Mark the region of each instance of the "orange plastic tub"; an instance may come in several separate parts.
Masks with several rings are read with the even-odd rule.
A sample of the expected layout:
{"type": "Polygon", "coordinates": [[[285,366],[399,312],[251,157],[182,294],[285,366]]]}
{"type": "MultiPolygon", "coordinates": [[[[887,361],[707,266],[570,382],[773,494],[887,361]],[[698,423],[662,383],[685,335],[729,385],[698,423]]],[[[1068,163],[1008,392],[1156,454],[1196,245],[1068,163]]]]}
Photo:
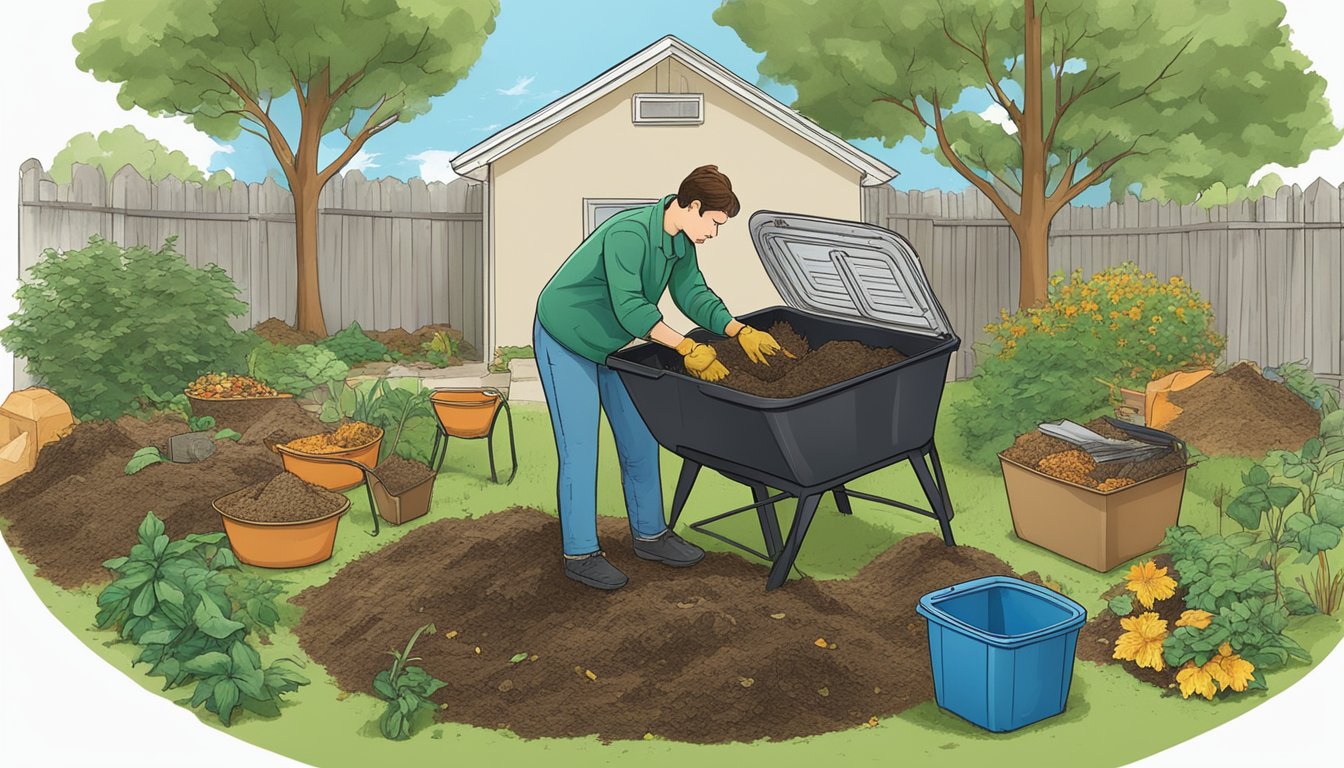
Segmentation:
{"type": "Polygon", "coordinates": [[[493,389],[480,390],[437,390],[432,393],[430,399],[438,419],[446,432],[453,437],[470,438],[484,437],[489,433],[496,414],[502,402],[501,394],[493,389]]]}
{"type": "Polygon", "coordinates": [[[308,566],[331,558],[340,517],[351,507],[348,500],[338,509],[320,518],[294,523],[263,523],[239,520],[231,517],[220,508],[217,499],[212,505],[222,518],[225,532],[235,555],[241,562],[254,566],[270,568],[290,568],[308,566]]]}
{"type": "Polygon", "coordinates": [[[240,432],[245,431],[263,417],[280,401],[294,398],[292,394],[280,393],[274,396],[242,398],[203,398],[188,394],[192,415],[214,417],[217,428],[232,428],[240,432]]]}
{"type": "Polygon", "coordinates": [[[281,455],[285,470],[296,475],[305,481],[333,491],[345,491],[358,486],[364,482],[363,472],[359,468],[332,462],[321,461],[320,457],[341,458],[356,462],[368,468],[376,468],[383,433],[381,429],[377,438],[367,444],[340,451],[318,454],[312,454],[295,450],[280,444],[274,445],[274,449],[281,455]]]}

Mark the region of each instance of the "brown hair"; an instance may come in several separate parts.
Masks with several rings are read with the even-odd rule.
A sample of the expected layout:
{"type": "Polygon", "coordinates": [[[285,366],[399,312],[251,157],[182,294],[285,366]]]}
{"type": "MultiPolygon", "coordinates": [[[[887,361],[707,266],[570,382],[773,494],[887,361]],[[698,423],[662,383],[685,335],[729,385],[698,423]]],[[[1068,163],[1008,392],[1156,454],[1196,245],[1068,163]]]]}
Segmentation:
{"type": "Polygon", "coordinates": [[[695,169],[681,182],[677,195],[677,204],[686,209],[695,199],[701,202],[700,216],[707,211],[721,211],[733,218],[740,210],[740,202],[732,190],[731,180],[719,171],[716,165],[704,165],[695,169]]]}

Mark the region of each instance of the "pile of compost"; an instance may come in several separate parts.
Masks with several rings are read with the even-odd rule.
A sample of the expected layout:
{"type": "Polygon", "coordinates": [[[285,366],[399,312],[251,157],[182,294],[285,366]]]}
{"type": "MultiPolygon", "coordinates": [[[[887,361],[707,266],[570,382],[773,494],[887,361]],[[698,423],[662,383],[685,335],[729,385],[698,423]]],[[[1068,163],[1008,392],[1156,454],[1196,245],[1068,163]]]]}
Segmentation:
{"type": "Polygon", "coordinates": [[[434,471],[421,462],[406,459],[393,453],[379,461],[374,472],[389,494],[398,495],[416,486],[435,475],[434,471]]]}
{"type": "Polygon", "coordinates": [[[933,696],[925,622],[914,611],[919,598],[929,591],[981,576],[1013,574],[1008,566],[990,553],[968,547],[946,547],[936,535],[921,534],[899,541],[849,580],[800,580],[768,593],[761,588],[767,567],[727,553],[711,552],[694,568],[676,569],[636,558],[625,519],[599,517],[599,534],[611,562],[630,576],[629,585],[612,593],[597,592],[562,576],[560,524],[555,517],[530,509],[517,508],[474,519],[438,520],[344,567],[332,580],[292,598],[304,611],[295,631],[303,649],[347,691],[371,693],[374,676],[390,664],[386,651],[402,648],[418,627],[433,622],[438,633],[422,636],[413,649],[421,667],[447,684],[432,697],[443,720],[510,730],[526,738],[596,736],[604,740],[654,737],[701,743],[795,738],[848,729],[893,715],[933,696]]]}
{"type": "Polygon", "coordinates": [[[738,339],[732,338],[712,343],[718,357],[730,374],[718,383],[752,395],[774,398],[796,397],[895,364],[907,357],[895,349],[870,347],[855,341],[830,341],[815,349],[786,322],[777,322],[768,329],[769,334],[786,350],[796,357],[790,358],[781,351],[767,358],[768,365],[755,364],[747,357],[738,339]]]}
{"type": "MultiPolygon", "coordinates": [[[[268,451],[255,432],[236,442],[226,439],[215,440],[216,452],[205,461],[191,464],[157,463],[126,476],[125,466],[136,450],[151,445],[163,450],[170,436],[191,431],[181,417],[159,414],[144,422],[134,417],[81,423],[67,436],[43,449],[34,470],[0,487],[0,516],[5,523],[4,538],[35,564],[37,575],[67,589],[106,581],[110,574],[100,564],[110,558],[123,555],[136,543],[136,527],[151,510],[164,521],[168,536],[177,539],[189,533],[220,531],[220,515],[210,506],[213,500],[244,487],[270,479],[282,471],[280,457],[268,451]]],[[[302,435],[318,432],[327,427],[290,401],[277,401],[273,413],[302,435]]]]}
{"type": "Polygon", "coordinates": [[[1241,363],[1221,373],[1210,376],[1186,389],[1172,392],[1169,397],[1171,403],[1182,408],[1183,412],[1164,428],[1207,454],[1260,457],[1272,450],[1299,450],[1305,442],[1318,433],[1321,415],[1283,384],[1266,379],[1251,364],[1241,363]]]}
{"type": "MultiPolygon", "coordinates": [[[[462,331],[444,323],[424,325],[412,332],[399,327],[386,330],[364,330],[365,335],[404,356],[415,357],[423,355],[422,345],[432,340],[435,334],[441,332],[446,333],[460,342],[459,353],[461,359],[479,360],[479,352],[468,342],[464,341],[462,331]]],[[[269,342],[291,346],[316,343],[323,338],[314,333],[301,331],[281,320],[273,317],[255,326],[253,330],[258,336],[269,342]]],[[[459,364],[459,360],[451,364],[459,364]]]]}
{"type": "Polygon", "coordinates": [[[300,522],[320,518],[342,507],[347,502],[343,496],[309,483],[288,472],[282,472],[271,479],[260,482],[219,499],[218,507],[231,518],[258,523],[285,523],[300,522]]]}
{"type": "MultiPolygon", "coordinates": [[[[1136,462],[1130,461],[1095,462],[1087,454],[1068,442],[1033,430],[1018,437],[1012,446],[1002,452],[1005,457],[1054,477],[1103,491],[1109,491],[1169,473],[1186,465],[1187,461],[1179,452],[1172,451],[1151,459],[1136,462]]],[[[1112,426],[1101,417],[1083,425],[1104,437],[1119,439],[1133,439],[1130,435],[1112,426]]]]}
{"type": "Polygon", "coordinates": [[[318,334],[299,330],[280,319],[272,317],[254,327],[253,331],[260,337],[268,342],[290,346],[296,346],[315,343],[321,339],[318,334]]]}
{"type": "Polygon", "coordinates": [[[368,445],[383,435],[381,429],[368,423],[355,421],[342,424],[333,431],[323,431],[288,441],[284,446],[298,452],[320,455],[339,452],[368,445]]]}
{"type": "MultiPolygon", "coordinates": [[[[1077,658],[1099,664],[1116,664],[1136,679],[1165,690],[1177,688],[1176,669],[1166,665],[1162,671],[1140,667],[1135,662],[1115,659],[1113,655],[1116,641],[1126,630],[1121,626],[1119,617],[1107,607],[1086,623],[1080,631],[1076,653],[1077,658]]],[[[1144,608],[1135,600],[1131,616],[1151,611],[1167,622],[1168,631],[1174,631],[1183,611],[1188,590],[1182,586],[1169,554],[1159,554],[1152,558],[1158,568],[1168,568],[1167,575],[1179,583],[1173,597],[1155,602],[1152,608],[1144,608]]],[[[1102,595],[1108,601],[1113,598],[1128,593],[1123,581],[1102,595]]]]}

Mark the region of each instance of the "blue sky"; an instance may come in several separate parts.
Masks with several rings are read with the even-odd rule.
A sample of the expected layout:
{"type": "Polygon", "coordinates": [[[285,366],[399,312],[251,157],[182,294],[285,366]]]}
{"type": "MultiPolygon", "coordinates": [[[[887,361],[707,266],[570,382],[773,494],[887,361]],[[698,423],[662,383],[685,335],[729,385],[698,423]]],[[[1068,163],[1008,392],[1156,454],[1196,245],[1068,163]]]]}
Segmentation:
{"type": "MultiPolygon", "coordinates": [[[[675,3],[629,2],[618,5],[596,0],[507,0],[473,70],[452,92],[433,100],[432,110],[408,123],[398,124],[369,141],[354,165],[369,177],[433,177],[452,153],[460,152],[572,90],[664,35],[673,34],[788,104],[793,99],[793,89],[762,81],[756,67],[762,56],[742,43],[735,32],[714,22],[711,15],[719,0],[681,0],[675,3]]],[[[921,151],[920,143],[908,138],[892,149],[883,148],[877,139],[852,142],[901,171],[893,185],[900,189],[964,190],[969,184],[957,173],[921,151]]],[[[245,133],[212,159],[210,171],[228,168],[241,180],[255,182],[279,171],[269,151],[258,138],[245,133]]],[[[290,95],[274,106],[273,113],[287,129],[297,129],[297,113],[290,95]]],[[[339,132],[324,139],[322,159],[329,162],[346,144],[339,132]]],[[[980,112],[991,103],[984,93],[968,93],[961,106],[980,112]]],[[[1108,200],[1104,189],[1093,189],[1077,202],[1098,205],[1108,200]]]]}

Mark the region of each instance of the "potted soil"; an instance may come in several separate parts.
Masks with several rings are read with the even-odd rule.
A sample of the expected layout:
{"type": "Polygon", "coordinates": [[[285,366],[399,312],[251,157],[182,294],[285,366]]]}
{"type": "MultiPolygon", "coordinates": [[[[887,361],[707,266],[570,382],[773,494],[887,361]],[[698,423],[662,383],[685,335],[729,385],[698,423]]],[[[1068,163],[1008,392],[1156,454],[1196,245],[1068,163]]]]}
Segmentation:
{"type": "Polygon", "coordinates": [[[281,454],[285,470],[293,473],[305,481],[333,491],[344,491],[356,487],[365,480],[360,466],[350,466],[350,462],[370,469],[377,465],[383,430],[376,426],[363,422],[350,422],[342,425],[332,432],[315,434],[272,445],[274,450],[281,454]],[[345,459],[345,462],[321,461],[322,458],[345,459]]]}
{"type": "Polygon", "coordinates": [[[399,525],[425,515],[429,510],[436,472],[421,462],[405,459],[393,453],[378,464],[377,471],[369,470],[365,472],[370,493],[378,516],[394,525],[399,525]]]}
{"type": "Polygon", "coordinates": [[[292,473],[283,472],[269,480],[251,485],[215,500],[212,507],[220,514],[233,552],[240,561],[255,566],[271,568],[294,568],[321,562],[331,557],[339,520],[351,505],[346,498],[304,481],[292,473]]]}
{"type": "MultiPolygon", "coordinates": [[[[1067,442],[1035,431],[1019,436],[1013,446],[999,454],[1014,529],[1017,536],[1103,573],[1159,546],[1168,527],[1177,525],[1189,461],[1184,445],[1170,436],[1172,449],[1158,457],[1136,462],[1095,462],[1087,453],[1067,442]]],[[[1101,418],[1084,425],[1103,436],[1124,439],[1134,437],[1101,418]]]]}
{"type": "Polygon", "coordinates": [[[185,393],[191,405],[193,416],[211,416],[219,428],[227,427],[243,433],[266,414],[278,400],[293,398],[291,394],[279,392],[260,381],[247,376],[211,373],[199,377],[186,388],[185,393]]]}

